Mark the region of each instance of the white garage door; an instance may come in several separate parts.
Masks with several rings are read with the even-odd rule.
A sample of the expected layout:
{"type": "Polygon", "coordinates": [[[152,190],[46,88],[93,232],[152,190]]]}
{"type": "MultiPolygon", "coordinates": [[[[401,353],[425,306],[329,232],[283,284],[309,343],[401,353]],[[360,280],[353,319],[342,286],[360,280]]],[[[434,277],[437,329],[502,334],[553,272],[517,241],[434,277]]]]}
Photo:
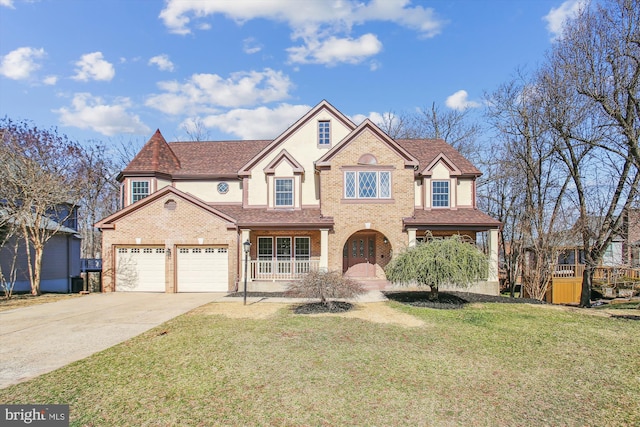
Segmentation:
{"type": "Polygon", "coordinates": [[[156,247],[141,247],[129,248],[119,247],[116,252],[116,291],[159,292],[165,292],[165,249],[156,247]]]}
{"type": "Polygon", "coordinates": [[[224,292],[228,291],[228,251],[226,247],[200,247],[186,248],[178,248],[177,263],[177,288],[178,292],[224,292]]]}

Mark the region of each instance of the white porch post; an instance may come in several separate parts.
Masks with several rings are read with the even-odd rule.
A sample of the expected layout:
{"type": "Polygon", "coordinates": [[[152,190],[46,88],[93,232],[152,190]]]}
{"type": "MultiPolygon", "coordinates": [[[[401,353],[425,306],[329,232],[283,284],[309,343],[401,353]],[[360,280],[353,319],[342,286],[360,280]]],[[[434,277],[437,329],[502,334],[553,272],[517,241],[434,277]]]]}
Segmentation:
{"type": "Polygon", "coordinates": [[[408,247],[415,247],[417,243],[416,240],[416,235],[417,229],[415,228],[407,228],[408,238],[408,247]]]}
{"type": "Polygon", "coordinates": [[[324,272],[328,271],[328,256],[329,252],[328,241],[328,235],[329,229],[320,229],[321,236],[320,243],[321,249],[320,251],[319,270],[324,272]]]}
{"type": "MultiPolygon", "coordinates": [[[[241,282],[238,287],[238,290],[244,291],[245,275],[245,265],[244,267],[245,257],[243,243],[246,241],[250,240],[250,229],[241,229],[241,237],[239,245],[240,264],[240,268],[241,274],[240,276],[241,282]]],[[[248,273],[247,281],[251,281],[251,272],[248,273]]],[[[252,258],[247,255],[247,263],[252,258]]]]}
{"type": "Polygon", "coordinates": [[[498,229],[490,229],[489,232],[488,246],[489,258],[489,267],[488,282],[498,282],[499,279],[498,274],[499,265],[498,248],[498,229]]]}

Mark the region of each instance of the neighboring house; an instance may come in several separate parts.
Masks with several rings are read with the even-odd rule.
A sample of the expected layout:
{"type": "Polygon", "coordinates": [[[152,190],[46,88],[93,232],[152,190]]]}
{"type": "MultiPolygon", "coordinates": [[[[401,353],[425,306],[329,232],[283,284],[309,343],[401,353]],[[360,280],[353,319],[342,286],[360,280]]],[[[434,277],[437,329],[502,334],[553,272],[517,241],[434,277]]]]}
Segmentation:
{"type": "Polygon", "coordinates": [[[623,218],[623,231],[625,239],[624,240],[623,254],[626,265],[627,264],[632,268],[640,268],[640,208],[632,208],[625,211],[623,218]]]}
{"type": "Polygon", "coordinates": [[[385,280],[384,268],[393,255],[423,239],[425,235],[444,236],[460,233],[475,238],[477,233],[487,233],[491,264],[488,281],[477,284],[474,291],[498,294],[497,261],[497,232],[501,224],[478,210],[476,204],[476,179],[482,173],[443,140],[394,140],[368,119],[357,125],[324,100],[273,140],[201,142],[166,142],[158,130],[120,175],[122,210],[96,223],[103,233],[103,291],[207,292],[243,290],[244,264],[243,242],[251,242],[247,279],[249,290],[279,290],[311,269],[337,270],[360,280],[385,280]]]}
{"type": "MultiPolygon", "coordinates": [[[[80,257],[81,239],[77,230],[77,208],[65,205],[58,208],[56,212],[51,212],[52,218],[40,226],[52,230],[59,230],[47,242],[44,247],[42,260],[40,288],[41,292],[62,293],[72,292],[72,280],[80,276],[80,257]],[[65,219],[62,223],[56,220],[56,216],[65,219]]],[[[3,274],[8,275],[13,258],[14,239],[18,238],[18,256],[16,260],[16,281],[13,288],[13,292],[31,292],[31,286],[28,268],[29,267],[23,236],[18,236],[10,239],[0,250],[0,262],[3,274]]]]}

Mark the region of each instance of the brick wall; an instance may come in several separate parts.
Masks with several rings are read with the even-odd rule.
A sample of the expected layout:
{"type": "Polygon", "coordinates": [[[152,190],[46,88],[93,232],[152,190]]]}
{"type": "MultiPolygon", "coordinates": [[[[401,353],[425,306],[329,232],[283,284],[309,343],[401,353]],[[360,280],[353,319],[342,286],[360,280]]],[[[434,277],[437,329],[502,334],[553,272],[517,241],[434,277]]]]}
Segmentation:
{"type": "MultiPolygon", "coordinates": [[[[370,230],[381,232],[376,237],[377,276],[383,277],[382,268],[388,262],[391,251],[397,252],[408,246],[408,235],[403,230],[403,218],[412,216],[414,207],[414,168],[405,168],[403,159],[372,133],[365,130],[338,153],[331,161],[331,168],[320,173],[321,196],[322,215],[334,217],[335,228],[329,235],[329,270],[342,271],[342,248],[349,237],[356,232],[366,229],[365,223],[370,223],[370,230]],[[359,157],[368,152],[376,157],[378,166],[392,166],[392,201],[349,201],[343,200],[344,173],[341,166],[357,166],[359,157]],[[386,246],[382,241],[385,236],[389,242],[386,246]],[[384,260],[380,255],[385,255],[384,260]]],[[[377,170],[374,165],[368,170],[377,170]]]]}
{"type": "Polygon", "coordinates": [[[228,274],[229,290],[234,290],[237,279],[238,252],[237,245],[238,239],[236,230],[228,230],[226,221],[175,195],[168,194],[115,221],[115,229],[103,229],[103,291],[113,291],[115,284],[115,245],[136,245],[136,238],[140,238],[142,246],[159,246],[171,249],[172,257],[166,257],[165,274],[165,292],[175,292],[175,271],[176,247],[182,245],[199,246],[199,238],[203,239],[202,245],[221,245],[228,246],[229,265],[228,274]],[[170,204],[164,205],[171,200],[175,201],[175,209],[169,209],[170,204]]]}

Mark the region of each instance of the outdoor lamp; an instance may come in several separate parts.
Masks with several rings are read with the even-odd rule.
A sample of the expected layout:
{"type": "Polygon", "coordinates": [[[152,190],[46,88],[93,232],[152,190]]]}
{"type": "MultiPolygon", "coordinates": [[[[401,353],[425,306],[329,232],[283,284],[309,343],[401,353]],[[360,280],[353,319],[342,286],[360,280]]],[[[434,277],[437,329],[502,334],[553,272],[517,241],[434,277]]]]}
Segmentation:
{"type": "Polygon", "coordinates": [[[243,243],[243,247],[245,255],[245,259],[244,280],[244,305],[246,305],[247,291],[247,282],[248,260],[248,255],[250,250],[251,242],[248,240],[243,243]]]}

